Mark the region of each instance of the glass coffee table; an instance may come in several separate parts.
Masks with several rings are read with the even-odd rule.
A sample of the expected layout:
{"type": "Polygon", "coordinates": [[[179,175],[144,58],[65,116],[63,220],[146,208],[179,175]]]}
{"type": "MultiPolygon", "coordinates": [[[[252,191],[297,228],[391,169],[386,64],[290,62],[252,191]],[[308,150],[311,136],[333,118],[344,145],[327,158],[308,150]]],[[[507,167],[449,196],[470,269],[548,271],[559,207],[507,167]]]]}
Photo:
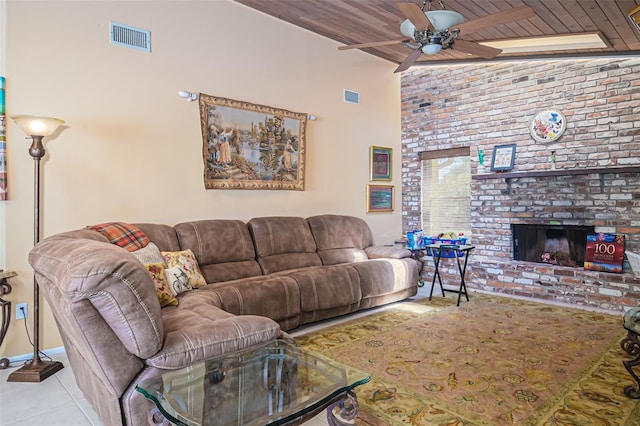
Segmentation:
{"type": "Polygon", "coordinates": [[[357,415],[358,407],[353,388],[370,381],[369,375],[325,358],[320,355],[300,348],[284,340],[278,340],[252,350],[198,363],[186,368],[166,372],[160,376],[144,380],[135,388],[156,405],[148,417],[150,424],[162,424],[164,420],[179,425],[277,425],[302,423],[327,408],[329,425],[350,425],[357,415]]]}

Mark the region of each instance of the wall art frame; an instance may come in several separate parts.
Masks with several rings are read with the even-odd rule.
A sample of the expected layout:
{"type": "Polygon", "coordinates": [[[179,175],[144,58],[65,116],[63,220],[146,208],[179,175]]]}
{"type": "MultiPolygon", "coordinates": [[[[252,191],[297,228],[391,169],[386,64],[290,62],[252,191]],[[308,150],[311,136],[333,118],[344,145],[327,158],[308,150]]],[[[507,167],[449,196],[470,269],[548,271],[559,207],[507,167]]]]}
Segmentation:
{"type": "Polygon", "coordinates": [[[367,186],[366,209],[367,212],[392,212],[394,209],[394,185],[375,185],[371,184],[367,186]]]}
{"type": "Polygon", "coordinates": [[[516,144],[510,144],[506,145],[502,145],[494,146],[491,165],[491,171],[509,171],[513,169],[514,165],[515,158],[516,152],[516,144]]]}
{"type": "Polygon", "coordinates": [[[393,154],[393,149],[391,148],[376,146],[370,146],[369,160],[370,178],[371,181],[392,181],[392,172],[393,168],[392,164],[393,154]]]}
{"type": "Polygon", "coordinates": [[[204,179],[205,189],[305,190],[305,167],[307,114],[278,108],[203,94],[199,94],[199,103],[201,127],[203,143],[204,179]]]}

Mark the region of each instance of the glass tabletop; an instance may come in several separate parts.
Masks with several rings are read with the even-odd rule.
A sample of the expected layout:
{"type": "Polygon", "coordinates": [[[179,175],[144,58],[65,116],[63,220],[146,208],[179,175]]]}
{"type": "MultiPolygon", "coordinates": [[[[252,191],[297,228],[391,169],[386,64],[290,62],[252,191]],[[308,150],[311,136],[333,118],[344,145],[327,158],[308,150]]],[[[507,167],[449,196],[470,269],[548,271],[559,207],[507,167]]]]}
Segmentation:
{"type": "Polygon", "coordinates": [[[623,322],[624,328],[631,332],[637,334],[635,335],[640,335],[640,308],[632,308],[625,313],[623,322]]]}
{"type": "Polygon", "coordinates": [[[144,380],[135,389],[154,402],[159,411],[169,420],[178,425],[281,425],[321,410],[356,387],[369,381],[371,377],[365,373],[337,363],[322,356],[300,348],[284,340],[278,340],[266,345],[249,351],[199,363],[183,369],[166,372],[160,376],[144,380]]]}

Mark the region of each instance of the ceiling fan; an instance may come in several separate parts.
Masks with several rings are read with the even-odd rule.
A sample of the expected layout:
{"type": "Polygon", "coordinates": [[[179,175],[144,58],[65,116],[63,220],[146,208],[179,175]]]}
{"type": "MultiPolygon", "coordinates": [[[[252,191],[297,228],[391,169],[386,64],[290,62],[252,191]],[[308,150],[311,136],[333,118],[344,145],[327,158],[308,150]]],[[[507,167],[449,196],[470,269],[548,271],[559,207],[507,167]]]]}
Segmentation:
{"type": "Polygon", "coordinates": [[[431,4],[433,0],[424,0],[422,7],[414,3],[397,3],[397,8],[408,18],[400,25],[400,32],[407,38],[403,39],[371,42],[344,46],[340,46],[338,50],[357,49],[402,43],[413,50],[394,72],[401,72],[412,66],[422,54],[434,55],[443,49],[452,49],[486,58],[492,58],[500,54],[502,50],[458,38],[460,34],[472,33],[490,27],[533,17],[536,13],[528,6],[522,6],[465,22],[463,17],[460,13],[445,9],[442,0],[439,0],[440,10],[431,10],[431,4]],[[426,4],[430,7],[425,11],[426,4]]]}

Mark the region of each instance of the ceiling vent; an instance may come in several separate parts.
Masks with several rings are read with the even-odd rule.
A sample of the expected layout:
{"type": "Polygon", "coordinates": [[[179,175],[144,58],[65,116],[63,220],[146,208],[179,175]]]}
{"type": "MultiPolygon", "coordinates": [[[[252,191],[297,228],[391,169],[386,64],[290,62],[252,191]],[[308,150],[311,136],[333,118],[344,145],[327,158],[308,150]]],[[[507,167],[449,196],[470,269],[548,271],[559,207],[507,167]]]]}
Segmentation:
{"type": "Polygon", "coordinates": [[[344,102],[355,104],[360,104],[360,96],[359,92],[353,91],[346,89],[344,89],[344,102]]]}
{"type": "Polygon", "coordinates": [[[150,31],[140,29],[113,22],[110,22],[110,40],[111,44],[127,47],[148,52],[151,52],[150,31]]]}

